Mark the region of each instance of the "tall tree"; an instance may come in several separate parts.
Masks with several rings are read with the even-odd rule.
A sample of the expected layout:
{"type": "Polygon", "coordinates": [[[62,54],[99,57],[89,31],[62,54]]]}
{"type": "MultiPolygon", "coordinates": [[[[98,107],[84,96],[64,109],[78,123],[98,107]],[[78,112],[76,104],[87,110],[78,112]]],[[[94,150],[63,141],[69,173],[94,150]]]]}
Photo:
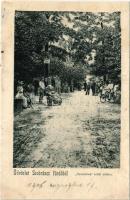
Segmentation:
{"type": "Polygon", "coordinates": [[[52,58],[51,65],[52,68],[51,73],[58,72],[57,68],[60,69],[61,75],[65,75],[74,77],[77,73],[81,72],[83,74],[79,77],[84,77],[85,73],[86,73],[85,69],[88,65],[92,68],[92,72],[98,75],[103,75],[108,74],[113,77],[117,77],[120,73],[121,65],[120,61],[121,59],[121,40],[120,36],[121,32],[120,25],[120,12],[108,13],[98,13],[72,12],[16,12],[15,27],[15,73],[16,77],[22,77],[27,79],[31,76],[32,77],[39,75],[44,72],[44,59],[46,56],[46,48],[52,58]],[[74,64],[66,67],[66,59],[68,55],[74,64]],[[95,52],[95,56],[94,56],[93,52],[95,52]],[[49,44],[51,48],[47,45],[49,44]],[[68,74],[69,68],[70,72],[68,74]]]}

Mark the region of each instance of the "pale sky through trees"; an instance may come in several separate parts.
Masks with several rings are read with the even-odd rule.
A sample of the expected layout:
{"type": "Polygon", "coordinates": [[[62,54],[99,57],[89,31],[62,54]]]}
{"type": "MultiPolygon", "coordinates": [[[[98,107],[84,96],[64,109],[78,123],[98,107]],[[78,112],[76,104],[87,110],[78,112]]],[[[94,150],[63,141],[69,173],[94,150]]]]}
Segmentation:
{"type": "MultiPolygon", "coordinates": [[[[44,65],[44,60],[46,56],[47,51],[45,50],[45,46],[48,46],[49,50],[48,52],[51,59],[51,67],[53,68],[52,73],[56,70],[56,73],[63,74],[60,76],[64,76],[63,69],[69,77],[71,73],[75,71],[77,73],[81,72],[81,77],[83,77],[86,69],[90,67],[95,75],[104,75],[104,73],[113,73],[113,76],[117,76],[120,72],[121,68],[121,64],[120,60],[121,54],[121,39],[120,16],[120,12],[115,12],[111,13],[105,12],[101,13],[85,12],[57,12],[49,11],[43,12],[29,11],[17,11],[15,19],[16,19],[15,28],[15,59],[16,69],[21,69],[21,73],[25,75],[24,71],[29,71],[29,73],[35,73],[39,69],[39,74],[44,65]],[[72,63],[76,66],[75,69],[71,69],[65,67],[66,63],[72,63]],[[22,70],[21,64],[22,65],[24,70],[22,70]],[[27,67],[30,66],[30,69],[27,67]]],[[[78,78],[78,74],[74,75],[78,78]]]]}
{"type": "MultiPolygon", "coordinates": [[[[102,13],[105,15],[103,15],[100,13],[93,13],[96,17],[97,15],[97,19],[95,19],[95,23],[92,25],[90,26],[96,27],[94,26],[99,27],[101,27],[101,24],[100,24],[103,20],[103,24],[108,27],[114,27],[114,22],[116,21],[109,19],[112,14],[113,13],[102,13]]],[[[79,31],[80,27],[80,24],[88,26],[87,25],[87,21],[88,20],[84,21],[79,20],[79,26],[75,27],[75,21],[73,13],[69,12],[71,13],[68,13],[69,19],[65,16],[62,17],[62,21],[63,25],[67,27],[76,31],[76,32],[79,31]]],[[[68,49],[68,44],[71,39],[68,35],[63,35],[63,38],[57,42],[54,43],[54,45],[64,47],[67,51],[68,49]],[[63,39],[64,37],[64,41],[63,39]]],[[[96,54],[96,50],[93,49],[91,52],[91,58],[90,60],[90,56],[86,54],[86,59],[85,59],[88,64],[92,64],[94,63],[94,59],[96,54]]],[[[95,34],[93,34],[93,37],[92,42],[93,42],[97,39],[95,34]]],[[[90,42],[90,39],[86,37],[86,41],[90,42]]]]}

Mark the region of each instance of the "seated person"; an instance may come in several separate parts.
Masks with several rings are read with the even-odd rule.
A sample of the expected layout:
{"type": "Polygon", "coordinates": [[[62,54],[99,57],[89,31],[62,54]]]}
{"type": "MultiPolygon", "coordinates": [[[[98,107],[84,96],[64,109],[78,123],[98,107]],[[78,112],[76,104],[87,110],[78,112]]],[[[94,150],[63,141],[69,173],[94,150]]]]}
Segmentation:
{"type": "Polygon", "coordinates": [[[24,95],[23,83],[24,85],[23,81],[18,81],[17,92],[15,98],[16,99],[22,99],[23,101],[23,108],[27,108],[28,104],[27,106],[27,99],[24,95]]]}
{"type": "Polygon", "coordinates": [[[55,92],[54,89],[54,88],[51,84],[47,86],[45,90],[46,95],[47,94],[51,94],[55,92]]]}

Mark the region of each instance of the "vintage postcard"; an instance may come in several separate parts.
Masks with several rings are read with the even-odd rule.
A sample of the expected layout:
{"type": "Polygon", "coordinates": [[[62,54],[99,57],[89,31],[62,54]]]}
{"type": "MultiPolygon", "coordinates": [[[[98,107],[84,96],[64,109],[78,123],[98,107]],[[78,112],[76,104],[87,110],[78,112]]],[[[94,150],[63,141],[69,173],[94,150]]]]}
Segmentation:
{"type": "Polygon", "coordinates": [[[1,93],[2,105],[2,135],[1,139],[2,149],[1,153],[2,161],[2,175],[1,188],[2,200],[23,200],[21,199],[33,200],[37,199],[42,200],[129,200],[129,55],[129,29],[130,25],[129,14],[129,2],[92,2],[40,1],[14,1],[8,0],[2,2],[2,11],[1,15],[2,23],[2,47],[1,51],[2,55],[2,89],[1,93]]]}

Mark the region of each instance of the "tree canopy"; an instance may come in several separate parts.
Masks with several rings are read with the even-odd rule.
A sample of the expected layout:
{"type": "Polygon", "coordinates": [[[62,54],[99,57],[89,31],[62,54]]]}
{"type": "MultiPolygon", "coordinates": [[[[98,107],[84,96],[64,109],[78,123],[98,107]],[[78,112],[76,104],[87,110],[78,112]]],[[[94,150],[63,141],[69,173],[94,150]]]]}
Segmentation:
{"type": "Polygon", "coordinates": [[[119,12],[110,13],[72,12],[48,12],[26,11],[16,11],[15,20],[15,79],[23,78],[24,79],[29,80],[34,77],[41,75],[44,71],[44,59],[47,57],[47,51],[51,60],[50,67],[50,74],[58,74],[63,80],[73,78],[77,80],[81,80],[85,77],[87,68],[91,68],[91,73],[92,73],[98,76],[104,76],[107,74],[112,78],[118,78],[120,74],[121,68],[121,39],[120,16],[119,12]],[[67,62],[68,57],[70,62],[67,62]]]}

